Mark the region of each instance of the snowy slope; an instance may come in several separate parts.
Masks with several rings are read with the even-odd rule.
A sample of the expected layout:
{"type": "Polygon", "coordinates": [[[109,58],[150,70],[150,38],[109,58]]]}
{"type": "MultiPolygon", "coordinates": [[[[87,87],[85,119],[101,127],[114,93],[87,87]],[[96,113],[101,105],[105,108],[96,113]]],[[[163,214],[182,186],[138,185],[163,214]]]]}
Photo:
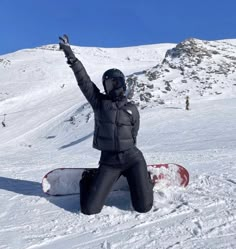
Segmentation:
{"type": "Polygon", "coordinates": [[[101,88],[101,75],[107,68],[116,67],[124,71],[129,83],[129,93],[140,107],[141,125],[138,140],[138,146],[143,152],[148,163],[165,162],[175,162],[183,165],[190,171],[191,179],[188,189],[168,189],[155,193],[155,203],[152,211],[146,214],[140,214],[132,211],[128,192],[119,192],[111,193],[101,214],[90,216],[80,215],[79,196],[59,197],[48,197],[42,193],[40,184],[43,174],[56,167],[95,167],[99,158],[99,152],[92,149],[93,121],[92,111],[77,87],[73,74],[66,64],[62,52],[58,51],[57,45],[50,45],[34,49],[26,49],[0,57],[0,118],[5,119],[6,127],[0,129],[0,225],[0,249],[67,248],[229,248],[236,248],[236,99],[235,84],[236,40],[228,40],[209,42],[191,39],[179,44],[162,44],[116,49],[72,47],[76,54],[82,61],[93,81],[101,88]],[[186,95],[190,96],[190,111],[184,111],[186,95]]]}

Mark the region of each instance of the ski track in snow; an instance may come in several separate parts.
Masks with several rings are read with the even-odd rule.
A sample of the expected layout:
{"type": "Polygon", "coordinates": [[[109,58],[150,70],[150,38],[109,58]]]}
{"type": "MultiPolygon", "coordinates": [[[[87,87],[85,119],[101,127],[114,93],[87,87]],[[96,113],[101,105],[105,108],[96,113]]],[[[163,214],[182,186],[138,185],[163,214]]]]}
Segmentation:
{"type": "MultiPolygon", "coordinates": [[[[22,248],[62,248],[69,244],[71,248],[191,248],[212,248],[210,245],[212,240],[214,243],[214,248],[223,248],[228,243],[227,248],[233,248],[233,244],[235,240],[236,224],[236,197],[235,184],[222,177],[203,175],[192,180],[191,183],[187,189],[171,189],[161,192],[155,193],[155,204],[152,211],[147,214],[139,214],[133,211],[129,211],[129,202],[128,193],[124,192],[116,193],[112,193],[101,215],[86,216],[79,213],[75,207],[78,206],[78,196],[70,197],[32,197],[12,196],[7,202],[10,209],[9,202],[17,203],[19,210],[15,211],[16,205],[12,204],[11,217],[7,217],[9,223],[12,224],[0,230],[0,233],[5,234],[1,238],[1,245],[9,244],[9,238],[13,235],[17,234],[24,243],[33,246],[21,247],[22,248]],[[60,207],[59,209],[49,205],[50,202],[60,207]],[[120,199],[128,201],[123,202],[118,204],[120,199]],[[219,192],[216,196],[216,188],[219,192]],[[26,216],[29,218],[22,220],[26,216]]],[[[1,220],[3,220],[7,213],[1,215],[1,220]]]]}
{"type": "MultiPolygon", "coordinates": [[[[157,163],[177,163],[186,167],[190,173],[190,182],[187,188],[171,188],[160,190],[154,193],[154,205],[151,211],[143,215],[132,210],[128,191],[117,191],[110,194],[105,206],[100,214],[87,216],[80,213],[79,195],[59,197],[48,196],[41,191],[41,178],[50,170],[60,167],[76,167],[80,165],[90,167],[96,166],[100,153],[92,149],[93,118],[89,114],[91,110],[87,106],[78,89],[68,86],[63,94],[57,86],[74,80],[67,67],[63,55],[49,46],[42,49],[21,51],[7,56],[11,62],[5,70],[10,70],[11,66],[18,72],[10,76],[8,71],[3,75],[5,87],[18,98],[0,101],[0,107],[12,113],[6,120],[8,127],[0,130],[1,141],[0,150],[0,249],[47,249],[58,248],[89,249],[93,248],[110,249],[178,249],[182,248],[193,249],[236,249],[236,125],[236,98],[215,100],[207,99],[191,103],[191,111],[187,112],[183,109],[183,103],[173,101],[169,106],[147,108],[141,111],[141,127],[138,140],[138,147],[143,151],[148,164],[157,163]],[[22,68],[29,71],[32,82],[41,82],[30,86],[26,83],[29,76],[21,73],[22,68]],[[12,84],[18,79],[23,88],[13,90],[12,84]],[[47,53],[54,53],[53,59],[44,64],[47,53]],[[69,118],[74,115],[77,122],[74,126],[68,122],[69,118]],[[15,59],[26,57],[26,61],[23,66],[15,59]],[[45,91],[52,80],[52,90],[45,91]],[[27,63],[27,59],[32,63],[32,69],[27,63]],[[48,65],[55,64],[48,72],[48,65]],[[26,107],[30,112],[21,112],[26,107]],[[37,72],[32,71],[36,63],[37,72]],[[32,102],[35,97],[37,102],[32,102]],[[40,86],[43,90],[39,91],[40,86]]],[[[116,50],[77,48],[89,71],[93,72],[94,79],[98,82],[98,75],[108,66],[119,62],[126,74],[140,71],[160,61],[167,48],[174,46],[168,45],[152,46],[122,49],[122,59],[116,50]],[[104,58],[105,67],[97,62],[104,58]],[[131,62],[123,58],[131,55],[131,62]],[[89,60],[95,63],[90,65],[89,60]]]]}

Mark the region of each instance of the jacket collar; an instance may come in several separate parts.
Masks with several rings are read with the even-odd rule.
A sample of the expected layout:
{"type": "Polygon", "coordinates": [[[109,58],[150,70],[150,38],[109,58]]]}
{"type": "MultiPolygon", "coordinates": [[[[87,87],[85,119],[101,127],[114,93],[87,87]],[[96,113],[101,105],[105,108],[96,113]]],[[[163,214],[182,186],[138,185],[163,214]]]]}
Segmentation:
{"type": "Polygon", "coordinates": [[[127,97],[125,96],[120,97],[119,99],[117,99],[114,101],[112,102],[116,102],[115,103],[117,107],[117,108],[121,108],[121,107],[126,105],[127,103],[127,97]]]}

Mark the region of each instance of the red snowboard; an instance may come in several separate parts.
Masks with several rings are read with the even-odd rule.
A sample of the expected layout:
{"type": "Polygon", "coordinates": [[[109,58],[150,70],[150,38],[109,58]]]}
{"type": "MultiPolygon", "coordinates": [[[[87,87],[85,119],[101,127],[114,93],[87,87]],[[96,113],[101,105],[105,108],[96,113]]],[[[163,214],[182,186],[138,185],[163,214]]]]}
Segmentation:
{"type": "MultiPolygon", "coordinates": [[[[79,184],[82,174],[85,169],[83,168],[58,168],[49,172],[43,177],[42,184],[42,188],[44,192],[50,195],[56,196],[76,194],[80,194],[80,189],[79,184]]],[[[150,173],[152,179],[155,183],[154,189],[160,189],[165,188],[170,186],[185,187],[188,185],[189,179],[189,174],[187,170],[182,166],[175,164],[165,163],[167,164],[156,164],[147,166],[150,173]]],[[[114,186],[112,190],[128,190],[128,185],[126,179],[121,176],[114,186]]]]}

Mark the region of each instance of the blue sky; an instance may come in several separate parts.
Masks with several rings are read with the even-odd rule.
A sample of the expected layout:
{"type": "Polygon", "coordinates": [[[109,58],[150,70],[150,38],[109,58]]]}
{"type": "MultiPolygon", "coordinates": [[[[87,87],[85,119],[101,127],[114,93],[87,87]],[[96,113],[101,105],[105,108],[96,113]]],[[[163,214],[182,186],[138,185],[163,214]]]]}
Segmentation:
{"type": "Polygon", "coordinates": [[[212,40],[230,38],[236,38],[236,0],[126,0],[85,0],[83,1],[77,0],[0,0],[0,54],[3,54],[26,48],[30,48],[58,42],[58,36],[65,33],[69,35],[72,44],[84,46],[109,47],[120,47],[149,44],[164,43],[177,43],[187,38],[192,37],[208,40],[212,40]]]}

